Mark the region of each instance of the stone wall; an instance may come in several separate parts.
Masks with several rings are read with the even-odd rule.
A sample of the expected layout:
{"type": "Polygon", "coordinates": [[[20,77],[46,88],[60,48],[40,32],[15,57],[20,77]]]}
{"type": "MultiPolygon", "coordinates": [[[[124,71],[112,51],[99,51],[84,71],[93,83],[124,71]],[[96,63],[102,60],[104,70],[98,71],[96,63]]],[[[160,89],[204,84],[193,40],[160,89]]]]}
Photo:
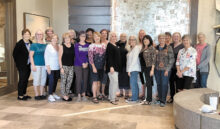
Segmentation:
{"type": "Polygon", "coordinates": [[[155,39],[158,39],[155,37],[159,34],[167,31],[172,32],[180,32],[183,34],[189,33],[190,11],[190,4],[189,0],[134,0],[112,0],[112,30],[117,32],[120,33],[124,32],[128,34],[129,35],[137,35],[138,31],[141,29],[143,29],[155,39]]]}

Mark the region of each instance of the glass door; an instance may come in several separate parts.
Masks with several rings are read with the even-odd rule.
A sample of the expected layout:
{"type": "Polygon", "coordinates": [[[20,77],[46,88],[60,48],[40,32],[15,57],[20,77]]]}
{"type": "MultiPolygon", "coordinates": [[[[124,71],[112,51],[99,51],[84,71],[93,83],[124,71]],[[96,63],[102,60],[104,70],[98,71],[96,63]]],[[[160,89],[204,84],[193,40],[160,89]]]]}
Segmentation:
{"type": "Polygon", "coordinates": [[[6,48],[5,50],[6,46],[5,37],[6,37],[5,35],[6,19],[6,5],[4,1],[5,0],[0,0],[0,88],[7,86],[7,68],[6,57],[5,59],[6,55],[6,48]]]}

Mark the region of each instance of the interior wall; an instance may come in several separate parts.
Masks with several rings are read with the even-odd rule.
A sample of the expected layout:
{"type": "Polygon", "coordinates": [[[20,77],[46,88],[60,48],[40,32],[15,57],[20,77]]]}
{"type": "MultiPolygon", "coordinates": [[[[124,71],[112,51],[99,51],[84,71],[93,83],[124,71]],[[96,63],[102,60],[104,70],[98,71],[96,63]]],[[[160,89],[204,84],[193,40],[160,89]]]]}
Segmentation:
{"type": "Polygon", "coordinates": [[[197,30],[198,33],[201,32],[205,33],[206,35],[207,42],[211,45],[212,49],[212,57],[210,63],[210,73],[208,79],[208,87],[212,89],[216,90],[220,92],[220,77],[217,72],[215,66],[214,62],[214,58],[215,46],[217,38],[215,35],[215,32],[212,26],[220,24],[220,14],[216,9],[215,0],[199,0],[198,20],[198,25],[197,30]]]}
{"type": "MultiPolygon", "coordinates": [[[[50,19],[51,23],[49,24],[53,25],[53,0],[16,0],[16,12],[17,28],[17,40],[20,40],[21,38],[21,32],[24,27],[23,18],[23,13],[26,12],[41,15],[45,16],[50,17],[51,21],[50,19]]],[[[61,0],[63,1],[65,0],[61,0]]],[[[32,35],[34,35],[33,33],[32,35]]]]}
{"type": "Polygon", "coordinates": [[[68,8],[68,0],[53,0],[53,25],[52,23],[55,32],[60,38],[60,43],[61,41],[62,34],[68,31],[69,23],[69,18],[68,20],[69,15],[68,8]]]}

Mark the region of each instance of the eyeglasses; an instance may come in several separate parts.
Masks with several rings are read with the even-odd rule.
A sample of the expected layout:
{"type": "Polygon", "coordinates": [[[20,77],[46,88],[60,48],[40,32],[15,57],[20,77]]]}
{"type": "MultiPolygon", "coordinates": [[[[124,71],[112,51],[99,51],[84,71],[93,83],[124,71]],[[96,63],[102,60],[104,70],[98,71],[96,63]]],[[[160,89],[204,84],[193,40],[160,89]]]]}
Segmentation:
{"type": "Polygon", "coordinates": [[[129,41],[136,41],[136,39],[129,39],[129,41]]]}

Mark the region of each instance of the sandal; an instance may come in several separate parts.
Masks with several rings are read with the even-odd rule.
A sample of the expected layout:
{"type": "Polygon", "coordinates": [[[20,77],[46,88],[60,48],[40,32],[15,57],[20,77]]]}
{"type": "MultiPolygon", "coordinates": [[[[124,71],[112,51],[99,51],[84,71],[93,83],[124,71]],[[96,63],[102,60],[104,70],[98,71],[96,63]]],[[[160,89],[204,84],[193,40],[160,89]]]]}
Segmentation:
{"type": "Polygon", "coordinates": [[[110,101],[110,103],[114,105],[118,105],[118,103],[114,101],[110,101]]]}
{"type": "Polygon", "coordinates": [[[97,100],[102,100],[103,98],[102,94],[101,94],[100,95],[99,94],[97,98],[99,99],[97,100]]]}
{"type": "Polygon", "coordinates": [[[92,102],[96,104],[100,102],[98,100],[95,96],[92,101],[92,102]]]}

